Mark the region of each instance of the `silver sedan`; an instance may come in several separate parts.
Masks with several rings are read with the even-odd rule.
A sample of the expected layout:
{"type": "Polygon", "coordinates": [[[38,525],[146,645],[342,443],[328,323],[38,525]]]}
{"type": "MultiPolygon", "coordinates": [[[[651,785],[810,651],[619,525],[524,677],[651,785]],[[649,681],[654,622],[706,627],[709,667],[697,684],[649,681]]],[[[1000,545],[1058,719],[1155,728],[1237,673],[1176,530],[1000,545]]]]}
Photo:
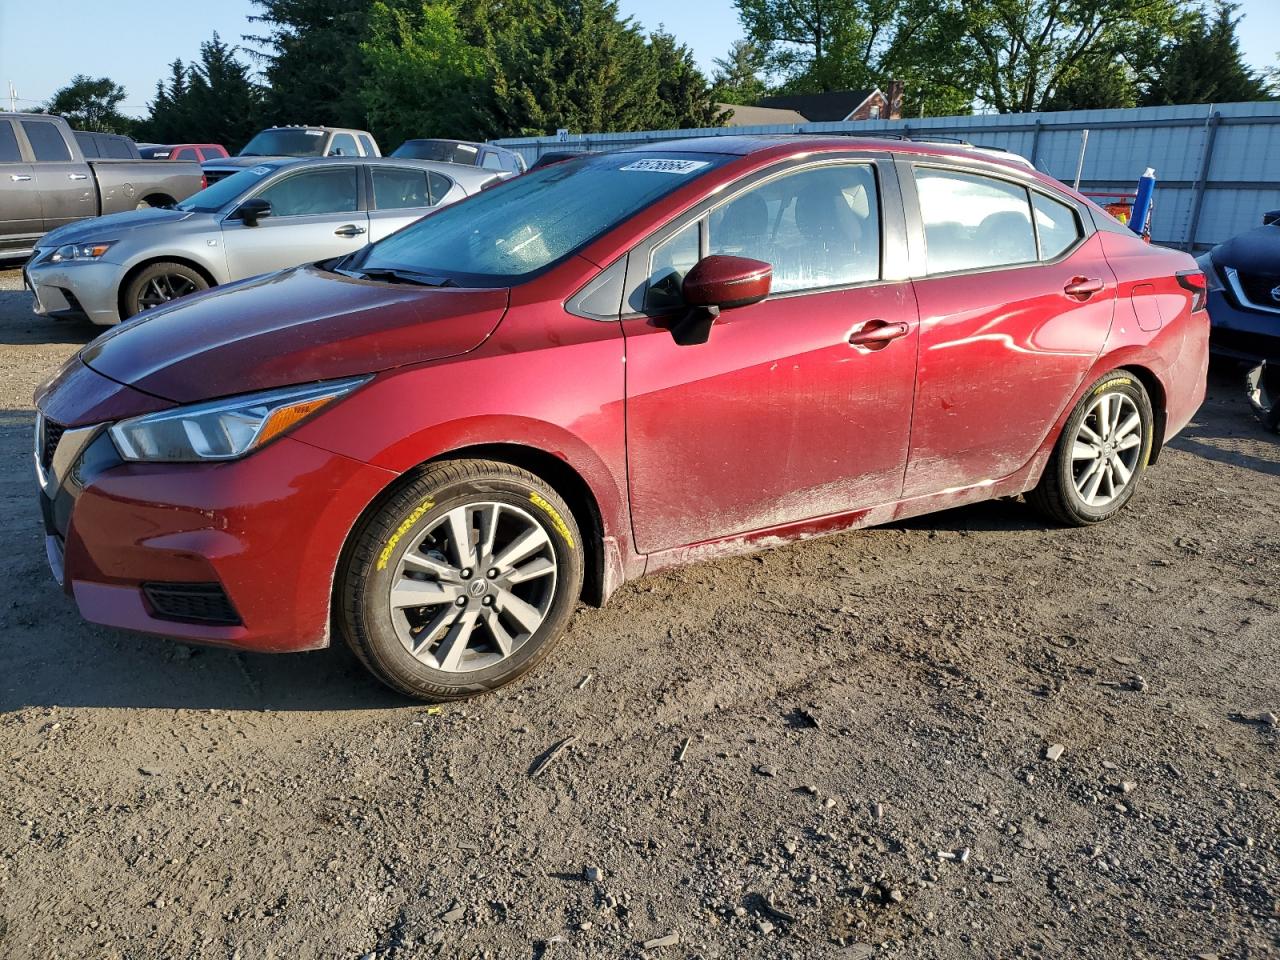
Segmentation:
{"type": "Polygon", "coordinates": [[[68,225],[44,235],[24,271],[25,280],[35,296],[35,313],[61,318],[83,318],[107,326],[175,298],[230,281],[350,253],[419,219],[433,208],[460,200],[495,182],[494,172],[447,163],[394,159],[334,158],[268,159],[212,185],[171,208],[131,211],[68,225]]]}

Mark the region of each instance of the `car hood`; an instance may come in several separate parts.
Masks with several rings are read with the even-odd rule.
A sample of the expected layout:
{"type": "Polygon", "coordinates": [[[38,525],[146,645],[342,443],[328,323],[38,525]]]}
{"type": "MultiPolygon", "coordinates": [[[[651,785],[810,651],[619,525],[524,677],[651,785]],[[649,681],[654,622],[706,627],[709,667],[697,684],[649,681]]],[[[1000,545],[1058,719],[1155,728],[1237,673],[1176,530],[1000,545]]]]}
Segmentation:
{"type": "Polygon", "coordinates": [[[147,208],[118,213],[67,224],[44,235],[38,243],[41,248],[75,243],[119,240],[122,236],[141,230],[161,225],[169,225],[203,215],[174,209],[147,208]]]}
{"type": "Polygon", "coordinates": [[[1212,257],[1216,265],[1230,267],[1242,272],[1252,274],[1280,275],[1280,225],[1270,225],[1256,228],[1232,238],[1213,249],[1212,257]]]}
{"type": "Polygon", "coordinates": [[[133,318],[89,344],[80,355],[86,365],[108,378],[169,401],[186,403],[276,387],[379,372],[394,367],[455,356],[476,348],[492,333],[507,309],[508,289],[432,288],[356,280],[307,265],[216,288],[133,318]]]}

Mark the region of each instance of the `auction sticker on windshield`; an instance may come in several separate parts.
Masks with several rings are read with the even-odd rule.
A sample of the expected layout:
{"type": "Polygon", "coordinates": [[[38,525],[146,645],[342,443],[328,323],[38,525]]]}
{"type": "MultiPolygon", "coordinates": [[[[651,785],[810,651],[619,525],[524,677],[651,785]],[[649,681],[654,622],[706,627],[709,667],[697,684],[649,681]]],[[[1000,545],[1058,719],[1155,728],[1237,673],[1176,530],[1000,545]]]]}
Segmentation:
{"type": "Polygon", "coordinates": [[[710,165],[708,161],[701,161],[670,159],[641,159],[618,169],[622,171],[635,171],[656,172],[681,175],[687,175],[710,165]]]}

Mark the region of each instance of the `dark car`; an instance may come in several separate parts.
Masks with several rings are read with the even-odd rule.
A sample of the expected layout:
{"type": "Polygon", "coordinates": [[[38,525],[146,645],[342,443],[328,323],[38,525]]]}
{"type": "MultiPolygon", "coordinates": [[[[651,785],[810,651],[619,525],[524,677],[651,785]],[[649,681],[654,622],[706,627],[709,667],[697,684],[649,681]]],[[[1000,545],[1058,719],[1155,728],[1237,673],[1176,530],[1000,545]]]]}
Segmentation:
{"type": "Polygon", "coordinates": [[[388,685],[413,696],[456,699],[500,686],[544,661],[581,600],[600,604],[625,581],[668,567],[1023,493],[1055,523],[1080,526],[1110,519],[1132,498],[1164,444],[1187,424],[1205,396],[1208,350],[1203,278],[1190,255],[1147,244],[1077,193],[1032,169],[964,148],[869,139],[725,136],[638,147],[552,165],[471,196],[348,256],[233,283],[151,311],[97,338],[38,391],[35,458],[50,566],[84,617],[96,623],[258,651],[314,650],[341,636],[388,685]]]}
{"type": "Polygon", "coordinates": [[[1198,260],[1208,282],[1211,325],[1210,343],[1213,354],[1243,361],[1249,366],[1246,384],[1250,399],[1266,423],[1274,429],[1280,424],[1280,211],[1271,211],[1263,215],[1263,225],[1239,235],[1215,247],[1198,260]]]}
{"type": "Polygon", "coordinates": [[[158,160],[193,160],[198,161],[225,159],[229,156],[228,151],[221,144],[203,143],[184,143],[167,145],[151,144],[139,147],[142,158],[158,160]]]}
{"type": "Polygon", "coordinates": [[[511,150],[486,144],[456,140],[440,139],[415,139],[406,141],[392,153],[393,157],[447,162],[480,167],[506,177],[516,176],[526,171],[526,166],[523,157],[511,150]]]}

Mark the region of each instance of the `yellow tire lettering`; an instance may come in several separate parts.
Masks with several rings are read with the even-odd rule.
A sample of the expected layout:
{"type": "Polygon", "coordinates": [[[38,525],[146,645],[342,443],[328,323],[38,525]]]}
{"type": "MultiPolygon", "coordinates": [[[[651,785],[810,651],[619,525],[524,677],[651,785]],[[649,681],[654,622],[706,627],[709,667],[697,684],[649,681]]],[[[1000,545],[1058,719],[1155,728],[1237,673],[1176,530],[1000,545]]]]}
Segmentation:
{"type": "Polygon", "coordinates": [[[1117,386],[1127,386],[1133,384],[1133,380],[1126,377],[1119,377],[1107,381],[1099,385],[1094,391],[1095,396],[1100,395],[1108,389],[1117,386]]]}
{"type": "Polygon", "coordinates": [[[387,541],[378,558],[376,569],[380,571],[387,567],[390,557],[398,543],[409,530],[429,511],[434,507],[434,501],[426,500],[413,510],[410,514],[399,526],[387,541]]]}
{"type": "Polygon", "coordinates": [[[530,501],[544,511],[550,518],[554,527],[570,548],[574,548],[574,541],[568,526],[561,515],[555,507],[535,492],[530,492],[530,501]]]}

